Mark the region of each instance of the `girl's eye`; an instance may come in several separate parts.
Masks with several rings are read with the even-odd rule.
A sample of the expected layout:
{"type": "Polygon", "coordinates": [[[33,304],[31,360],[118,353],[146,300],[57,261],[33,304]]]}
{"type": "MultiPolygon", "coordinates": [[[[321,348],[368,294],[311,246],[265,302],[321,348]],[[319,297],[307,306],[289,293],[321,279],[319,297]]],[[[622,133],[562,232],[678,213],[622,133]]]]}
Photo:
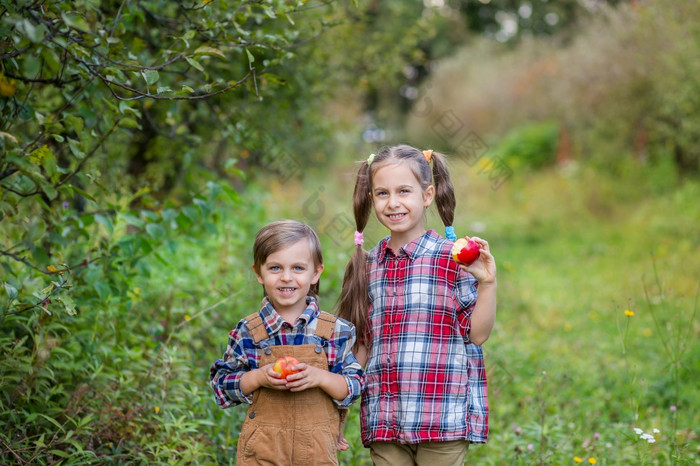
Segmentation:
{"type": "Polygon", "coordinates": [[[269,270],[272,271],[276,271],[280,270],[280,267],[278,266],[273,266],[269,267],[269,270]]]}
{"type": "Polygon", "coordinates": [[[303,271],[306,269],[302,266],[296,266],[293,268],[297,271],[303,271]]]}
{"type": "Polygon", "coordinates": [[[377,192],[376,195],[379,196],[385,196],[387,194],[386,191],[379,191],[381,192],[377,192]]]}

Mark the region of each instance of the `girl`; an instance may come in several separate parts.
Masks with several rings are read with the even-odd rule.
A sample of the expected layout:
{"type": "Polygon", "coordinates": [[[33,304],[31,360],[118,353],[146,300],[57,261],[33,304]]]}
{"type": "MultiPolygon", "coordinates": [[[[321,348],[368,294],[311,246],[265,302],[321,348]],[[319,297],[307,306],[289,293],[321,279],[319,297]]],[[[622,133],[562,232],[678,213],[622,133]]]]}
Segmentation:
{"type": "Polygon", "coordinates": [[[453,225],[455,197],[444,158],[441,154],[400,145],[370,156],[360,167],[354,191],[355,241],[357,247],[347,267],[337,315],[354,323],[358,334],[356,357],[366,367],[361,409],[362,440],[376,465],[463,465],[469,443],[485,443],[488,433],[486,382],[481,346],[488,338],[494,323],[496,311],[496,267],[487,242],[473,236],[480,246],[480,258],[467,268],[451,259],[451,247],[455,239],[453,225]],[[380,223],[388,228],[390,234],[367,254],[362,248],[363,234],[372,206],[380,223]],[[434,231],[424,229],[425,210],[435,201],[450,240],[443,239],[434,231]]]}
{"type": "Polygon", "coordinates": [[[318,309],[319,280],[323,267],[320,243],[316,233],[306,225],[293,220],[270,223],[258,232],[254,245],[254,271],[265,293],[260,310],[242,319],[229,335],[227,350],[222,359],[215,361],[210,370],[210,380],[218,406],[224,408],[243,403],[250,404],[238,441],[237,464],[337,465],[336,443],[338,435],[339,415],[338,407],[348,407],[360,394],[363,380],[361,367],[351,352],[355,339],[355,328],[348,322],[318,309]],[[291,367],[298,372],[283,378],[273,370],[273,364],[280,356],[293,356],[301,362],[291,367]]]}

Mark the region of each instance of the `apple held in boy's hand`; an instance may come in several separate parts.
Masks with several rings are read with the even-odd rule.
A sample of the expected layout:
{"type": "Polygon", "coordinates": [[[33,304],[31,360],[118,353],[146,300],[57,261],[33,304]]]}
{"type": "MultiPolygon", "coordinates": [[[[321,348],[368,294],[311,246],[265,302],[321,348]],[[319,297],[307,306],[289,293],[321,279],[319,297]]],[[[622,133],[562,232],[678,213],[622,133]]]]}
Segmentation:
{"type": "Polygon", "coordinates": [[[273,366],[273,370],[281,375],[281,378],[286,379],[287,376],[298,372],[300,372],[296,370],[292,370],[292,367],[300,363],[296,358],[289,356],[284,356],[277,359],[277,360],[273,366]]]}
{"type": "Polygon", "coordinates": [[[468,237],[466,237],[457,239],[453,245],[451,252],[454,260],[464,265],[469,266],[479,258],[480,254],[480,244],[468,237]]]}

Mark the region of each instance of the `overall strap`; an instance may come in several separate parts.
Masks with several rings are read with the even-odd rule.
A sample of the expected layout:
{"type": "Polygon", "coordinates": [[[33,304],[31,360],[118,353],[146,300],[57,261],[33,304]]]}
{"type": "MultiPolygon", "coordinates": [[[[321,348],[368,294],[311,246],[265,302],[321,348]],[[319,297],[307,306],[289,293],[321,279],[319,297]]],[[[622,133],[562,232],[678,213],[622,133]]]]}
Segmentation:
{"type": "Polygon", "coordinates": [[[317,316],[318,322],[316,328],[315,335],[320,337],[326,340],[330,340],[334,330],[337,317],[328,313],[324,311],[320,311],[318,317],[317,316]]]}
{"type": "Polygon", "coordinates": [[[268,337],[268,333],[263,321],[258,312],[256,312],[246,317],[245,320],[247,323],[249,331],[255,343],[257,343],[267,338],[268,337]]]}

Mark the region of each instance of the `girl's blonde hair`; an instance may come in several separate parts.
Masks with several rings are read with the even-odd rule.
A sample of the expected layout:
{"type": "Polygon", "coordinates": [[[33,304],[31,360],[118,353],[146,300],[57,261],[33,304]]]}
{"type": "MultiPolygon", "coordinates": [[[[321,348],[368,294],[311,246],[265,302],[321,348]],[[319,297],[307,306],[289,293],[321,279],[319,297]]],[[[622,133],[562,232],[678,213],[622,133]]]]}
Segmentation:
{"type": "MultiPolygon", "coordinates": [[[[370,194],[372,189],[372,177],[378,168],[389,163],[408,163],[424,191],[432,184],[435,188],[435,202],[441,219],[446,227],[452,225],[456,203],[453,185],[450,178],[445,156],[433,151],[430,163],[421,150],[407,145],[398,145],[385,148],[369,161],[363,161],[358,172],[353,197],[353,209],[357,232],[362,233],[367,225],[372,206],[370,194]],[[430,166],[432,161],[432,171],[430,166]]],[[[357,327],[358,343],[362,340],[368,345],[370,341],[369,314],[370,301],[368,287],[367,252],[358,245],[346,267],[342,291],[337,306],[337,315],[351,322],[357,327]]]]}
{"type": "MultiPolygon", "coordinates": [[[[283,220],[270,223],[258,231],[253,247],[254,270],[259,275],[262,266],[270,255],[288,246],[305,239],[308,243],[314,263],[315,267],[322,265],[323,261],[320,241],[316,233],[312,228],[305,224],[294,220],[283,220]]],[[[318,283],[312,285],[309,292],[318,302],[320,278],[318,283]]]]}

